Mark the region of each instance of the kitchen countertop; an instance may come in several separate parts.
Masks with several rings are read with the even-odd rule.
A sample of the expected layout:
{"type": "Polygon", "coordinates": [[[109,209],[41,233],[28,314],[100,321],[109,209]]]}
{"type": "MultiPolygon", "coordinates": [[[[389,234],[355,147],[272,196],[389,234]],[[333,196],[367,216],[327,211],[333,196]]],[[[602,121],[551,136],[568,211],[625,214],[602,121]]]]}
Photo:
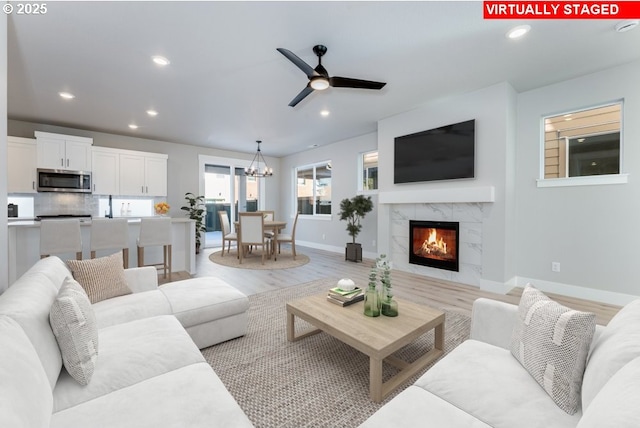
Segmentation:
{"type": "MultiPolygon", "coordinates": [[[[8,227],[39,227],[41,222],[31,219],[13,219],[8,222],[8,227]]],[[[184,217],[171,217],[172,223],[180,223],[189,222],[194,220],[184,217]]],[[[91,218],[80,218],[81,226],[91,226],[91,218]]],[[[133,224],[140,223],[142,217],[134,217],[130,218],[127,218],[129,223],[133,224]]]]}

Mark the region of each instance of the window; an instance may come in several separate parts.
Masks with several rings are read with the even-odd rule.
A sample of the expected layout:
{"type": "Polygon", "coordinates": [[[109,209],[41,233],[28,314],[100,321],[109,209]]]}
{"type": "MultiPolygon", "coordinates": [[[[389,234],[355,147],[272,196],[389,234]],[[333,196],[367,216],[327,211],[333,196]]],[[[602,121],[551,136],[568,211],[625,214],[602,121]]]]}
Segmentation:
{"type": "Polygon", "coordinates": [[[327,215],[331,214],[331,161],[312,165],[296,168],[296,188],[297,210],[304,215],[327,215]]]}
{"type": "Polygon", "coordinates": [[[361,174],[359,181],[359,190],[364,192],[376,190],[378,189],[378,152],[376,151],[362,153],[360,159],[360,166],[359,170],[361,174]]]}
{"type": "MultiPolygon", "coordinates": [[[[593,176],[620,176],[622,147],[621,140],[622,103],[615,103],[583,110],[569,112],[544,118],[544,151],[542,172],[543,181],[564,181],[568,184],[585,184],[584,180],[576,182],[575,178],[593,176]]],[[[605,181],[589,179],[588,184],[602,184],[608,182],[620,182],[618,179],[611,181],[605,177],[605,181]]]]}

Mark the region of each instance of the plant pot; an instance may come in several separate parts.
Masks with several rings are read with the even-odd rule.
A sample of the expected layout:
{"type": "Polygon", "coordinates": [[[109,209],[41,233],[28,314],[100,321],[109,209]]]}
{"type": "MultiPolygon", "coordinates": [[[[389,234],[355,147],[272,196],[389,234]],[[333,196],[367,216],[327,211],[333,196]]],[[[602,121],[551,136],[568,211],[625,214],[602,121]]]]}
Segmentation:
{"type": "Polygon", "coordinates": [[[362,261],[362,247],[360,243],[347,243],[345,250],[345,260],[355,262],[362,261]]]}

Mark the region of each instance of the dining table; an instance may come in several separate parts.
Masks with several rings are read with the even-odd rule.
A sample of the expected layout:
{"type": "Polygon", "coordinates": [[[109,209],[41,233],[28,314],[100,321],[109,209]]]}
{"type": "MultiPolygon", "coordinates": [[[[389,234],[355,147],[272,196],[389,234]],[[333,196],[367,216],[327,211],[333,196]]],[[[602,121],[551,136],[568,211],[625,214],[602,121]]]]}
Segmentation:
{"type": "MultiPolygon", "coordinates": [[[[274,261],[277,261],[277,251],[273,250],[277,247],[278,242],[277,240],[278,235],[282,229],[286,228],[288,222],[277,220],[263,220],[263,226],[264,230],[269,230],[273,231],[273,236],[272,251],[274,255],[274,261]]],[[[240,225],[239,221],[234,221],[234,225],[239,237],[240,235],[240,225]]]]}

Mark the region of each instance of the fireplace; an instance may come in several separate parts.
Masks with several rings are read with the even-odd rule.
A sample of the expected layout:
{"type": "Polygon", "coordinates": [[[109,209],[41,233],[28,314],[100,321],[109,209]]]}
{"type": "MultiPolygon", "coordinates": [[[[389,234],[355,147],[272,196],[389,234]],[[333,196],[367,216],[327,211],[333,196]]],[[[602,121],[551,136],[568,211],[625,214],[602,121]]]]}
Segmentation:
{"type": "Polygon", "coordinates": [[[410,220],[409,224],[410,228],[409,236],[410,242],[409,263],[453,271],[459,272],[459,222],[445,222],[423,221],[410,220]]]}

